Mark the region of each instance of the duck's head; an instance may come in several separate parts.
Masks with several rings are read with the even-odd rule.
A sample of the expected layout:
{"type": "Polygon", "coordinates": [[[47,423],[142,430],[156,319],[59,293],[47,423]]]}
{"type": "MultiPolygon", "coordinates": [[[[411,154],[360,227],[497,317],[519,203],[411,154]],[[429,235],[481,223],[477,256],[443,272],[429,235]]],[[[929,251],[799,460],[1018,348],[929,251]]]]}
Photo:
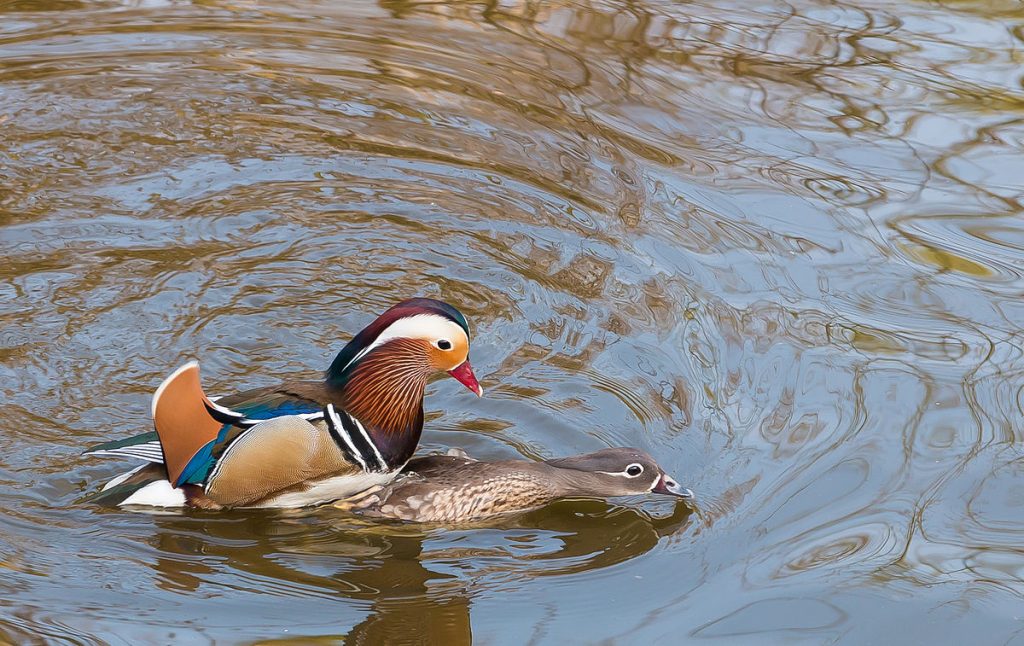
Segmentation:
{"type": "Polygon", "coordinates": [[[465,317],[453,306],[438,300],[427,298],[416,298],[403,301],[391,307],[355,336],[336,357],[327,372],[327,382],[340,388],[348,383],[357,371],[375,364],[381,377],[414,374],[424,380],[432,373],[445,371],[478,396],[482,396],[482,389],[474,373],[468,357],[470,344],[468,323],[465,317]]]}
{"type": "Polygon", "coordinates": [[[675,496],[690,500],[695,496],[691,490],[683,487],[666,473],[649,454],[634,448],[623,447],[604,449],[591,453],[545,461],[549,465],[565,471],[559,475],[565,480],[565,485],[579,495],[602,497],[656,493],[675,496]]]}

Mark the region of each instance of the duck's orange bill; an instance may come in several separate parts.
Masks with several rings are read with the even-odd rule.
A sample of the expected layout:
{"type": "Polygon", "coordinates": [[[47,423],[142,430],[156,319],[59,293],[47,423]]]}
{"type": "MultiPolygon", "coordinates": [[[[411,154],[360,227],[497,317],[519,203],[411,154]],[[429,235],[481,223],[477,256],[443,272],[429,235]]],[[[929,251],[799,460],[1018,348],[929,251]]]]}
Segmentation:
{"type": "Polygon", "coordinates": [[[449,371],[449,374],[477,395],[482,397],[483,391],[473,371],[468,359],[455,368],[449,371]]]}

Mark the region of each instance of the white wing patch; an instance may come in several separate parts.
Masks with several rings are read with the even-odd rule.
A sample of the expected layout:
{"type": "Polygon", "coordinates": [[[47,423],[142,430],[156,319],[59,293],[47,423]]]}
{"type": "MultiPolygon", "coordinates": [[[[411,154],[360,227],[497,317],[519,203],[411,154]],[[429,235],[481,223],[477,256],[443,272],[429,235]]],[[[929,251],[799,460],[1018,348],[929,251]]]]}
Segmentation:
{"type": "Polygon", "coordinates": [[[121,502],[119,506],[173,507],[183,507],[187,504],[184,492],[180,489],[172,487],[169,481],[163,479],[151,483],[143,487],[121,502]]]}

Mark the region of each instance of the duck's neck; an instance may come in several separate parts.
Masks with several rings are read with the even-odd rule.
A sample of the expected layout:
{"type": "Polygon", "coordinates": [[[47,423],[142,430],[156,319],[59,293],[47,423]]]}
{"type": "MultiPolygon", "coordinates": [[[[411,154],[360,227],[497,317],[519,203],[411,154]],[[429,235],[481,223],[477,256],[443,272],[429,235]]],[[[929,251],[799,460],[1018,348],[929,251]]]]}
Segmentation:
{"type": "Polygon", "coordinates": [[[363,425],[389,464],[396,467],[404,464],[413,453],[421,435],[423,420],[422,404],[426,382],[432,370],[420,341],[405,339],[396,339],[372,350],[353,367],[341,387],[341,402],[345,410],[363,425]]]}

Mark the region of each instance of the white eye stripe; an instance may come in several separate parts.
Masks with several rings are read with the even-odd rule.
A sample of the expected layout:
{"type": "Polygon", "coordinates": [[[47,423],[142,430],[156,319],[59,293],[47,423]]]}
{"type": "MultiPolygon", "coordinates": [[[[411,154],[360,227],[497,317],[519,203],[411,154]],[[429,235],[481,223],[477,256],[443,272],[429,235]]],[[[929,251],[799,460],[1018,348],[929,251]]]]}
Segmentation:
{"type": "MultiPolygon", "coordinates": [[[[665,477],[661,474],[659,474],[652,484],[651,487],[650,491],[654,492],[654,490],[659,484],[663,479],[665,477]]],[[[669,479],[665,478],[667,484],[668,480],[669,479]]]]}
{"type": "Polygon", "coordinates": [[[599,471],[598,473],[611,476],[623,477],[632,479],[638,477],[644,473],[644,468],[642,464],[636,463],[632,463],[627,466],[625,470],[618,472],[613,472],[599,471]],[[639,469],[634,473],[630,475],[629,469],[639,469]]]}
{"type": "Polygon", "coordinates": [[[458,324],[446,318],[436,314],[418,314],[397,320],[386,328],[372,343],[360,352],[345,366],[346,368],[359,360],[375,348],[389,341],[400,338],[429,339],[432,343],[439,339],[459,338],[459,335],[466,339],[466,334],[458,324]]]}

